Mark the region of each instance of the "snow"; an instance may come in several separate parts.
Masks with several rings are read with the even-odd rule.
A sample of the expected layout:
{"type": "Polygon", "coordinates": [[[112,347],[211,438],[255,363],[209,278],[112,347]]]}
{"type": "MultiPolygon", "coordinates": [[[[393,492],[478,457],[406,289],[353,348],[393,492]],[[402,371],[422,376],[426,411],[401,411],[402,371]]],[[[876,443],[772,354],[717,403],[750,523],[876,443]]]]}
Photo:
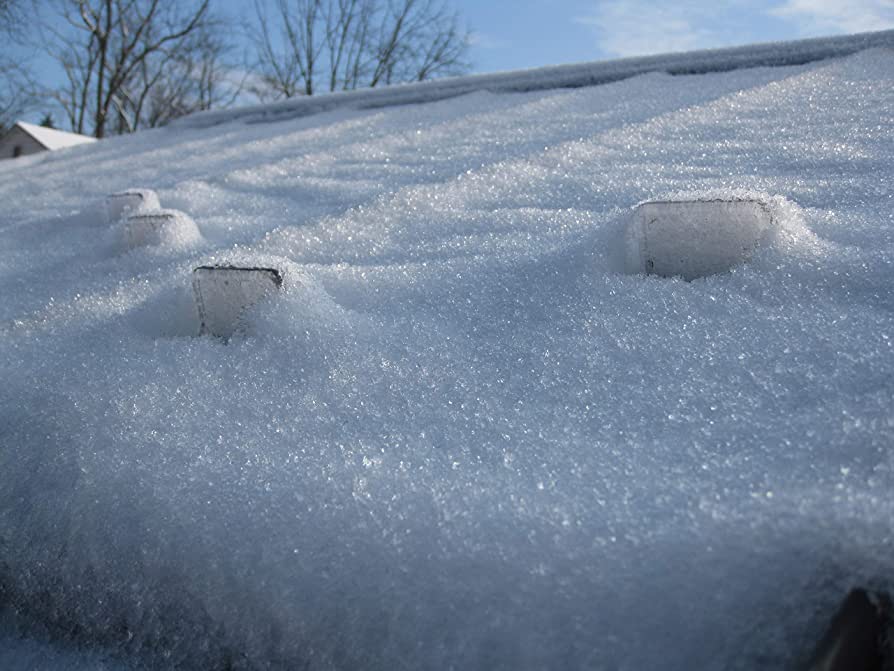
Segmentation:
{"type": "Polygon", "coordinates": [[[96,650],[94,646],[80,646],[67,642],[60,642],[32,622],[25,624],[24,619],[5,609],[0,609],[0,667],[5,671],[127,671],[134,668],[114,658],[110,653],[96,650]]]}
{"type": "Polygon", "coordinates": [[[0,170],[0,349],[0,595],[49,632],[0,628],[1,654],[63,659],[68,646],[82,646],[71,667],[144,661],[157,668],[704,669],[790,668],[808,654],[849,587],[894,588],[894,297],[894,191],[894,51],[875,48],[827,61],[694,75],[645,74],[598,86],[509,93],[477,92],[425,104],[365,109],[345,106],[315,114],[198,122],[111,140],[65,155],[46,155],[0,170]],[[743,263],[693,281],[627,272],[625,238],[637,203],[690,199],[756,199],[773,205],[773,229],[743,263]],[[245,327],[226,343],[200,332],[191,279],[196,266],[276,268],[284,278],[282,289],[241,314],[245,327]],[[187,213],[202,235],[191,243],[121,248],[119,224],[106,223],[105,197],[135,186],[154,189],[162,206],[187,213]]]}
{"type": "Polygon", "coordinates": [[[85,136],[80,134],[57,130],[20,121],[15,124],[27,133],[48,150],[56,150],[95,142],[96,138],[85,136]]]}
{"type": "Polygon", "coordinates": [[[844,36],[807,39],[788,42],[775,42],[731,48],[714,49],[594,62],[543,67],[520,71],[460,77],[310,97],[297,97],[272,104],[248,106],[233,110],[217,110],[200,113],[174,121],[176,126],[205,127],[236,120],[251,123],[288,119],[341,109],[371,109],[437,101],[481,91],[496,93],[519,93],[558,88],[574,88],[611,83],[639,75],[657,72],[675,75],[701,74],[764,66],[796,65],[848,55],[871,48],[894,46],[894,29],[844,36]]]}

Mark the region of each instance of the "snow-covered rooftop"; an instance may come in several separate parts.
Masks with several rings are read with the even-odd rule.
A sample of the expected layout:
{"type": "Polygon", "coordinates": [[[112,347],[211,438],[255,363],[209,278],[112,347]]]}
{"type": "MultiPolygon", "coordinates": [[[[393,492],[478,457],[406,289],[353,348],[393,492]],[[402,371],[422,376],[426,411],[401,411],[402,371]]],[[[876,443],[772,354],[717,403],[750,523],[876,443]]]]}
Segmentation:
{"type": "MultiPolygon", "coordinates": [[[[498,93],[479,90],[422,104],[357,109],[347,104],[313,114],[221,114],[104,142],[68,155],[42,155],[17,169],[0,164],[0,565],[0,660],[25,669],[51,640],[50,664],[88,669],[145,662],[162,668],[537,669],[547,668],[716,669],[793,668],[810,650],[851,586],[894,588],[894,50],[876,47],[821,61],[690,75],[652,72],[597,86],[498,93]],[[772,214],[773,227],[746,264],[689,282],[630,272],[624,240],[637,202],[678,198],[755,199],[772,214]],[[246,311],[242,328],[228,341],[202,335],[193,289],[194,268],[218,263],[278,269],[283,288],[246,311]],[[165,212],[138,229],[105,196],[130,188],[154,189],[165,212]],[[68,657],[65,645],[87,646],[87,657],[68,657]]],[[[142,191],[132,202],[156,204],[142,191]]]]}
{"type": "Polygon", "coordinates": [[[96,138],[75,133],[67,132],[41,126],[21,121],[14,124],[24,131],[44,147],[49,150],[56,150],[78,145],[95,142],[96,138]]]}

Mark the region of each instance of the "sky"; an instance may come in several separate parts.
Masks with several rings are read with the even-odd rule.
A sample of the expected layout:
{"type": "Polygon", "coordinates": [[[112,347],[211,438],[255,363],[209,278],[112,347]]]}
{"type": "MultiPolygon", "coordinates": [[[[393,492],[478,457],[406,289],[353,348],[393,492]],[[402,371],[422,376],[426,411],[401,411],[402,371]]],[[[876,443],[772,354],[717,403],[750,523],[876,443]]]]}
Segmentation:
{"type": "Polygon", "coordinates": [[[500,0],[492,2],[456,0],[457,7],[473,31],[473,42],[470,56],[476,72],[488,72],[656,53],[680,51],[894,28],[894,0],[761,0],[757,1],[677,0],[667,3],[650,0],[500,0]]]}
{"type": "MultiPolygon", "coordinates": [[[[472,43],[469,56],[474,72],[492,72],[649,54],[860,32],[894,28],[894,0],[734,0],[727,2],[716,0],[450,0],[472,32],[472,43]]],[[[248,19],[252,16],[252,3],[245,0],[223,0],[230,14],[248,19]]]]}
{"type": "MultiPolygon", "coordinates": [[[[894,28],[894,0],[730,0],[679,0],[661,2],[653,0],[446,0],[454,6],[471,32],[471,44],[468,59],[475,74],[651,54],[888,29],[894,28]]],[[[236,21],[237,25],[250,23],[254,16],[253,3],[249,0],[215,0],[213,4],[236,21]]],[[[29,53],[39,77],[50,79],[56,67],[39,54],[29,53]]],[[[26,116],[29,121],[38,122],[46,110],[34,109],[26,116]]]]}

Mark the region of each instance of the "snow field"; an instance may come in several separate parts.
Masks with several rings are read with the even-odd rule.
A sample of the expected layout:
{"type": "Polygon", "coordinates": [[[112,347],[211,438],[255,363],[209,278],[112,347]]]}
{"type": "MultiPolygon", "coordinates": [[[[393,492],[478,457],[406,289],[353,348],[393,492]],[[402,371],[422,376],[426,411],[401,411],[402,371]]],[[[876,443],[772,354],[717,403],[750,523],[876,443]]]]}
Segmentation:
{"type": "Polygon", "coordinates": [[[29,604],[58,630],[163,668],[231,664],[236,668],[502,668],[711,669],[786,668],[808,654],[841,598],[856,583],[891,588],[894,469],[891,176],[894,54],[879,49],[820,64],[683,77],[648,75],[600,87],[508,95],[477,94],[427,105],[329,113],[284,122],[151,132],[35,160],[19,171],[0,165],[0,197],[13,205],[0,222],[0,582],[14,607],[29,604]],[[755,193],[773,207],[774,227],[746,264],[690,282],[626,273],[624,238],[633,205],[648,199],[738,197],[755,193]],[[278,297],[247,309],[245,332],[228,342],[201,337],[191,286],[193,268],[216,263],[278,268],[287,279],[278,297]],[[97,230],[104,195],[132,184],[151,185],[165,205],[190,214],[202,232],[194,246],[165,245],[112,254],[97,230]]]}

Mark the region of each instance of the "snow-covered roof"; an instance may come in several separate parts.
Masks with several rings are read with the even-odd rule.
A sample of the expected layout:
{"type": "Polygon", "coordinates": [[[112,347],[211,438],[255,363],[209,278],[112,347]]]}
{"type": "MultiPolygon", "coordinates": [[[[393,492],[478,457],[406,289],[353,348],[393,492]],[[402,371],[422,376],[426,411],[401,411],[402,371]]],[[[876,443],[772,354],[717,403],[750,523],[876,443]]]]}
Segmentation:
{"type": "Polygon", "coordinates": [[[14,125],[26,133],[48,150],[56,150],[78,145],[95,142],[96,138],[74,133],[49,128],[21,121],[14,125]]]}
{"type": "Polygon", "coordinates": [[[37,618],[59,637],[79,631],[84,670],[115,653],[121,665],[148,659],[161,668],[702,669],[798,668],[850,587],[894,590],[894,218],[894,49],[878,44],[837,57],[692,74],[643,73],[596,86],[456,94],[456,81],[430,84],[427,104],[373,106],[309,101],[189,119],[168,128],[112,139],[54,160],[0,168],[0,602],[0,655],[35,655],[31,645],[13,644],[15,618],[37,618]],[[724,231],[739,217],[748,260],[701,278],[702,265],[685,265],[691,281],[646,274],[654,244],[708,251],[725,263],[724,231]],[[672,212],[637,203],[683,199],[743,204],[708,229],[704,206],[672,212]],[[663,217],[684,233],[650,237],[654,219],[663,217]]]}
{"type": "Polygon", "coordinates": [[[552,89],[588,87],[619,81],[634,76],[657,72],[675,75],[714,73],[746,68],[797,65],[846,56],[865,49],[894,47],[894,29],[853,35],[807,39],[788,42],[775,42],[720,49],[714,49],[536,68],[521,71],[481,74],[306,97],[301,96],[275,103],[201,112],[175,121],[174,126],[203,127],[238,120],[249,123],[268,122],[299,117],[339,109],[375,109],[407,104],[417,104],[436,101],[480,91],[495,93],[521,93],[552,89]]]}

